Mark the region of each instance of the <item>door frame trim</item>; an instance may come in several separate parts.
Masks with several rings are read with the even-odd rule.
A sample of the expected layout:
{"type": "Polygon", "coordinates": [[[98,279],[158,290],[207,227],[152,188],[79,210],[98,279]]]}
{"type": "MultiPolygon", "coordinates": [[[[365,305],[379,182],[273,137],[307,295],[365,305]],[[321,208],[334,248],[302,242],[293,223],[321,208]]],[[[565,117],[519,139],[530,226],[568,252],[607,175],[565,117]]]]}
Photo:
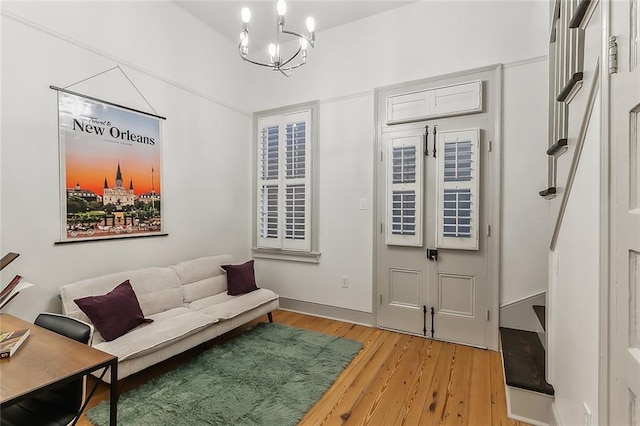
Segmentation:
{"type": "Polygon", "coordinates": [[[610,330],[610,312],[615,312],[615,308],[610,308],[611,299],[610,294],[615,288],[615,271],[612,266],[614,251],[613,242],[611,238],[613,214],[615,200],[611,195],[611,187],[613,170],[610,145],[611,137],[611,121],[610,117],[611,87],[610,75],[608,71],[608,63],[609,57],[608,42],[611,31],[611,5],[609,1],[599,1],[601,25],[601,49],[600,56],[601,60],[600,83],[601,122],[600,161],[600,227],[599,294],[599,331],[598,392],[598,424],[609,424],[610,375],[609,360],[611,359],[610,330]]]}
{"type": "MultiPolygon", "coordinates": [[[[500,270],[501,208],[501,183],[500,178],[502,174],[502,141],[503,113],[502,108],[503,64],[495,64],[487,66],[416,80],[380,87],[374,89],[374,127],[375,143],[372,157],[374,176],[374,187],[372,205],[374,209],[372,256],[372,307],[374,326],[380,328],[378,322],[378,282],[377,278],[378,256],[378,237],[379,225],[382,219],[379,214],[378,204],[380,200],[378,194],[378,187],[384,176],[379,176],[378,169],[379,154],[381,150],[382,136],[382,124],[379,119],[378,97],[380,92],[392,89],[400,89],[418,84],[432,83],[442,80],[493,71],[494,86],[490,96],[496,100],[494,130],[495,136],[492,141],[491,153],[493,157],[488,175],[488,181],[485,190],[487,194],[486,202],[488,207],[487,223],[491,226],[491,235],[487,237],[487,255],[488,269],[487,279],[491,294],[490,307],[491,312],[486,340],[489,349],[498,350],[498,334],[500,270]]],[[[481,149],[486,153],[487,146],[483,145],[481,149]]],[[[487,230],[481,230],[486,236],[487,230]]]]}

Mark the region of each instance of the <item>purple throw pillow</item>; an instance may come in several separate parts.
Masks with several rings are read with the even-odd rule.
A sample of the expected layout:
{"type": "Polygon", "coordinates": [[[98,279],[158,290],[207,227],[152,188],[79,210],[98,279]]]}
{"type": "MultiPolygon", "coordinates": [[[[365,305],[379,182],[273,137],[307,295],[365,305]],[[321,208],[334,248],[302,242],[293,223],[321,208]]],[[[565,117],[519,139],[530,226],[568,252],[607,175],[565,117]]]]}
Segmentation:
{"type": "Polygon", "coordinates": [[[254,266],[254,260],[252,260],[240,265],[223,265],[220,267],[227,272],[228,295],[232,295],[233,296],[248,293],[257,290],[258,288],[255,281],[254,266]]]}
{"type": "Polygon", "coordinates": [[[154,322],[150,319],[145,319],[134,291],[128,279],[120,284],[107,294],[98,296],[91,296],[73,300],[83,312],[87,315],[98,331],[106,341],[111,341],[123,335],[132,329],[145,322],[154,322]]]}

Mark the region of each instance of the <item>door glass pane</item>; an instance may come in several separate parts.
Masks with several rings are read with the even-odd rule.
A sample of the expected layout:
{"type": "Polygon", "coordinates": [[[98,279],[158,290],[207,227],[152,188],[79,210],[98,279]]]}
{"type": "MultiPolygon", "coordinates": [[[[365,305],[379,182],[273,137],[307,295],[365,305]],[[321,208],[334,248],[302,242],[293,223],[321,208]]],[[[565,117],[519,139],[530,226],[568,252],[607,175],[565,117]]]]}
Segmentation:
{"type": "Polygon", "coordinates": [[[416,180],[416,146],[409,146],[407,147],[394,147],[392,153],[393,153],[392,164],[392,171],[393,175],[392,180],[393,184],[402,183],[414,183],[416,180]]]}
{"type": "Polygon", "coordinates": [[[468,188],[464,189],[444,189],[443,230],[443,237],[471,238],[471,233],[470,219],[471,217],[471,189],[468,188]]]}
{"type": "Polygon", "coordinates": [[[459,141],[454,142],[446,142],[444,145],[444,182],[455,182],[470,181],[472,177],[472,158],[471,160],[472,150],[471,141],[459,141]]]}
{"type": "Polygon", "coordinates": [[[392,198],[392,215],[391,219],[392,225],[392,234],[397,235],[415,235],[416,229],[416,214],[415,191],[411,190],[405,191],[393,191],[392,198]]]}

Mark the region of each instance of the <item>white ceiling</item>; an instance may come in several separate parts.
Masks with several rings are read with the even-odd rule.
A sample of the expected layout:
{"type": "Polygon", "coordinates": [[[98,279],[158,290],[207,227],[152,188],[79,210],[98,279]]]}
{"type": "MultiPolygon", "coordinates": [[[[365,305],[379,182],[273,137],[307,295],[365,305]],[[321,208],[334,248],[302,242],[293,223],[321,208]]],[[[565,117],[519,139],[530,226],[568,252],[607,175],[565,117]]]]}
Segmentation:
{"type": "MultiPolygon", "coordinates": [[[[276,0],[250,1],[237,0],[233,1],[192,1],[174,0],[176,4],[234,43],[238,43],[241,30],[241,21],[240,12],[243,7],[249,7],[252,13],[250,27],[250,43],[256,46],[265,46],[274,39],[276,28],[276,0]]],[[[305,21],[308,16],[313,16],[316,23],[316,32],[320,33],[324,30],[351,22],[395,8],[403,6],[415,1],[369,1],[365,0],[347,1],[292,0],[287,2],[286,23],[287,29],[305,34],[306,30],[305,21]]]]}

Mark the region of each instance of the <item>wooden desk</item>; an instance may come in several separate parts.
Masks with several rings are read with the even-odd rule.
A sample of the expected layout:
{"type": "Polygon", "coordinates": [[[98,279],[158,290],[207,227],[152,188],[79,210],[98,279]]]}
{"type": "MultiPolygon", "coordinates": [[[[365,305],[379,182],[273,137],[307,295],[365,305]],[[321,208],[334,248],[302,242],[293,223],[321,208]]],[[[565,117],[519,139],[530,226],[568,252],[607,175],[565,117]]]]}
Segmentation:
{"type": "Polygon", "coordinates": [[[57,385],[71,381],[103,368],[110,367],[111,380],[110,389],[110,425],[115,426],[117,418],[117,357],[101,351],[38,326],[27,322],[8,314],[0,314],[0,330],[6,331],[25,328],[30,329],[30,335],[12,357],[0,359],[0,409],[28,398],[39,392],[53,388],[57,385]]]}

